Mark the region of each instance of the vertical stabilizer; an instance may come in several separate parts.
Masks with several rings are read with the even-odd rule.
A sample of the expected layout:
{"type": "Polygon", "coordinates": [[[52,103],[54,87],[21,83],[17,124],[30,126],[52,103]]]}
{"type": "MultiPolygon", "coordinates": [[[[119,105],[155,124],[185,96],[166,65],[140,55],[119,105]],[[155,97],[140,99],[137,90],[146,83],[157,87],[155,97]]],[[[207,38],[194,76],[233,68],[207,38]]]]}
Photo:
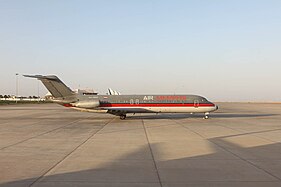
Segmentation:
{"type": "Polygon", "coordinates": [[[23,75],[26,77],[36,78],[42,82],[48,90],[53,96],[53,97],[57,98],[61,98],[74,95],[75,93],[60,80],[57,76],[51,75],[47,76],[37,75],[23,75]]]}

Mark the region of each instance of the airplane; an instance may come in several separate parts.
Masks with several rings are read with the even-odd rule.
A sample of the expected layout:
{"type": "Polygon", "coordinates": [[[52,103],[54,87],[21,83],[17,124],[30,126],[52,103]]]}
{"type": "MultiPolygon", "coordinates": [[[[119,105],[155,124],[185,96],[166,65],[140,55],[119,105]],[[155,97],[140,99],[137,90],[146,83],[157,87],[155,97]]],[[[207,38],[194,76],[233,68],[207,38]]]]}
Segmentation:
{"type": "Polygon", "coordinates": [[[197,95],[120,95],[120,93],[115,91],[109,90],[110,95],[99,95],[96,93],[76,93],[64,84],[57,76],[53,75],[49,75],[45,76],[41,75],[22,75],[25,77],[36,78],[42,82],[47,89],[53,96],[53,102],[57,103],[66,107],[70,107],[77,110],[89,112],[97,112],[108,113],[113,115],[120,116],[121,121],[125,119],[128,113],[192,113],[205,113],[204,119],[208,119],[210,112],[218,110],[218,106],[201,96],[197,95]]]}

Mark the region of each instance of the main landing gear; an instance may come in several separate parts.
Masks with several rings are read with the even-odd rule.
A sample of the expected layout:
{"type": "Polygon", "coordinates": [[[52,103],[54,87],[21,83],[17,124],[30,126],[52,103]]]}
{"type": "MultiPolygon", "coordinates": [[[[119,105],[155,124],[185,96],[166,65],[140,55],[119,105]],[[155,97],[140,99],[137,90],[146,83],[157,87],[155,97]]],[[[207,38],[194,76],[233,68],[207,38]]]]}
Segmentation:
{"type": "Polygon", "coordinates": [[[202,119],[209,119],[209,112],[206,112],[204,118],[202,119]]]}
{"type": "Polygon", "coordinates": [[[126,114],[122,114],[121,116],[120,114],[120,119],[122,120],[126,119],[126,114]]]}

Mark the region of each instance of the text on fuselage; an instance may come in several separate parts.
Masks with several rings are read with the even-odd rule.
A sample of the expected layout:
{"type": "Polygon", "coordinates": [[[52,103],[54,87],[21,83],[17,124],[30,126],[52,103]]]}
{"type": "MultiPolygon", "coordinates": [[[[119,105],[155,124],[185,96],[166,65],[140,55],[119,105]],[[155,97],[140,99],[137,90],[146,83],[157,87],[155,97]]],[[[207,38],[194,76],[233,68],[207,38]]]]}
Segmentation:
{"type": "Polygon", "coordinates": [[[153,100],[153,96],[144,96],[144,99],[142,100],[153,100]]]}

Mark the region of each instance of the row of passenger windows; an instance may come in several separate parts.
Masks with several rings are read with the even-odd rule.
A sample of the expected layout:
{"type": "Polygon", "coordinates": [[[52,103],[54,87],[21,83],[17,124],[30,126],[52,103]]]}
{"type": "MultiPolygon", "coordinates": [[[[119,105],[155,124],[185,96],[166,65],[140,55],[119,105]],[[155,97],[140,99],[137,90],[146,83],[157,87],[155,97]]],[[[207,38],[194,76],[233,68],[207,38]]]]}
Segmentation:
{"type": "MultiPolygon", "coordinates": [[[[125,100],[109,101],[101,101],[101,103],[128,103],[133,104],[148,103],[188,103],[184,100],[185,101],[179,100],[172,100],[174,101],[169,100],[157,101],[146,100],[140,101],[137,99],[135,100],[125,100]]],[[[189,102],[192,103],[194,102],[189,102]]]]}

